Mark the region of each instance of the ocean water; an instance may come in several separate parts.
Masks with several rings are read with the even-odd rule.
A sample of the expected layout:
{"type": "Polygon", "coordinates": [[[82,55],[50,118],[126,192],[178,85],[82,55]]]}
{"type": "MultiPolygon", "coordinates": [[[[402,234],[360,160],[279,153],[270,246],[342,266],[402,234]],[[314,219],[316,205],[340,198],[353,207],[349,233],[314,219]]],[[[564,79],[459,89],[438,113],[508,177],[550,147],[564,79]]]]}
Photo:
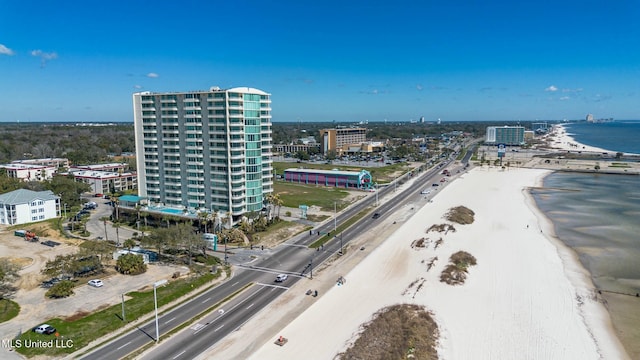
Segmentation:
{"type": "MultiPolygon", "coordinates": [[[[531,193],[538,206],[554,224],[556,234],[560,240],[575,251],[584,267],[590,272],[595,286],[601,291],[618,336],[631,357],[640,359],[640,297],[635,296],[640,290],[640,217],[640,176],[629,175],[568,173],[561,172],[548,175],[544,180],[542,189],[533,189],[531,193]]],[[[613,150],[622,149],[606,145],[606,142],[588,144],[613,150]]],[[[576,141],[588,143],[576,136],[576,141]]],[[[598,126],[602,124],[588,124],[598,126]]],[[[640,128],[640,122],[636,126],[640,128]]]]}
{"type": "Polygon", "coordinates": [[[624,121],[617,121],[598,123],[589,123],[583,122],[564,125],[567,131],[577,142],[611,151],[640,154],[640,120],[628,120],[624,121]]]}

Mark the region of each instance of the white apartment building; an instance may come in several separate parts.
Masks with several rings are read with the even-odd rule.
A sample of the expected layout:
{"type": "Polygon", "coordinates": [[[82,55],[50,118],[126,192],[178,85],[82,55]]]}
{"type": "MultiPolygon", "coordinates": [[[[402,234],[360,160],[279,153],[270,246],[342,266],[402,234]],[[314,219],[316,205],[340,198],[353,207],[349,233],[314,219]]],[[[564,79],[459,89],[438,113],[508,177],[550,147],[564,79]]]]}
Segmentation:
{"type": "Polygon", "coordinates": [[[88,184],[91,188],[91,192],[98,194],[109,194],[114,192],[118,192],[135,189],[137,186],[137,174],[129,172],[125,173],[104,171],[92,171],[74,171],[71,174],[77,182],[82,182],[88,184]]]}
{"type": "Polygon", "coordinates": [[[60,216],[60,198],[49,191],[42,191],[38,192],[25,189],[19,189],[14,191],[0,195],[0,224],[7,225],[14,225],[40,221],[58,217],[60,216]]]}
{"type": "Polygon", "coordinates": [[[83,171],[92,171],[115,172],[122,173],[127,170],[129,165],[126,163],[109,163],[105,164],[81,165],[71,167],[69,170],[70,172],[83,171]]]}
{"type": "Polygon", "coordinates": [[[56,172],[58,168],[54,166],[49,166],[29,164],[19,163],[13,163],[9,164],[4,164],[0,165],[0,169],[4,169],[8,177],[15,178],[25,181],[42,181],[51,179],[56,172]]]}
{"type": "Polygon", "coordinates": [[[30,159],[16,160],[12,161],[12,164],[20,163],[23,164],[38,165],[54,167],[59,168],[68,168],[70,164],[68,158],[42,158],[40,159],[30,159]]]}
{"type": "Polygon", "coordinates": [[[271,102],[270,94],[254,88],[240,87],[222,90],[216,86],[207,91],[159,93],[143,92],[133,94],[133,102],[139,196],[147,198],[150,206],[159,205],[170,207],[216,211],[222,216],[232,215],[235,219],[245,213],[262,209],[265,196],[273,191],[271,102]]]}

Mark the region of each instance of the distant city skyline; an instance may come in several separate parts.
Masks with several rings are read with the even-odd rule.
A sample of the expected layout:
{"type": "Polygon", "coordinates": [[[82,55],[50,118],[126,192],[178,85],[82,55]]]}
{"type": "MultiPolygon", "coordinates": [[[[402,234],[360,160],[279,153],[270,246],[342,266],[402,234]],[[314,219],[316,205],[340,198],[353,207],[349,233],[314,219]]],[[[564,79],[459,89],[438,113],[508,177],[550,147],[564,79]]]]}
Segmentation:
{"type": "Polygon", "coordinates": [[[244,86],[258,88],[271,93],[273,122],[343,122],[418,121],[423,115],[426,121],[495,121],[584,119],[588,113],[597,118],[640,119],[640,24],[640,3],[634,0],[537,2],[420,1],[378,2],[374,1],[324,2],[275,1],[207,2],[198,1],[168,2],[117,1],[90,3],[63,3],[40,0],[25,2],[0,0],[0,122],[133,122],[132,93],[143,91],[160,92],[206,90],[215,85],[223,89],[244,86]]]}

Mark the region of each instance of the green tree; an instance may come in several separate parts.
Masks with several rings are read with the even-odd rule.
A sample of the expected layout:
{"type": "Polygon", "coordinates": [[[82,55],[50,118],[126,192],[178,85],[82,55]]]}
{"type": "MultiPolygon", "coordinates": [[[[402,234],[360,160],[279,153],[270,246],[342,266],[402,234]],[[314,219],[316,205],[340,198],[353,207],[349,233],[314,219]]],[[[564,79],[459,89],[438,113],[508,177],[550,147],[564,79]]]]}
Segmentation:
{"type": "Polygon", "coordinates": [[[123,245],[126,249],[131,250],[131,248],[135,247],[136,245],[136,244],[135,240],[131,239],[126,239],[123,244],[123,245]]]}
{"type": "Polygon", "coordinates": [[[175,246],[176,242],[175,235],[172,228],[156,228],[150,235],[145,237],[141,241],[145,246],[149,246],[156,249],[159,256],[163,254],[163,250],[175,246]]]}
{"type": "Polygon", "coordinates": [[[144,262],[143,256],[135,254],[130,253],[124,254],[118,257],[116,264],[116,270],[121,273],[127,275],[135,275],[143,273],[147,271],[147,266],[144,262]]]}
{"type": "Polygon", "coordinates": [[[63,280],[56,284],[51,287],[44,295],[50,298],[62,298],[70,296],[74,294],[73,290],[74,286],[73,282],[67,280],[63,280]]]}
{"type": "Polygon", "coordinates": [[[75,254],[69,254],[67,255],[58,255],[53,259],[46,262],[45,266],[41,269],[41,273],[50,277],[71,276],[73,273],[72,264],[75,259],[75,254]]]}
{"type": "Polygon", "coordinates": [[[188,256],[188,262],[190,266],[193,254],[199,250],[204,250],[206,247],[206,241],[200,236],[194,232],[193,227],[189,224],[185,223],[181,223],[174,227],[172,229],[179,245],[187,252],[188,256]]]}
{"type": "Polygon", "coordinates": [[[19,272],[20,267],[12,262],[5,258],[0,258],[0,299],[7,299],[12,297],[18,289],[12,284],[19,278],[18,270],[19,272]]]}

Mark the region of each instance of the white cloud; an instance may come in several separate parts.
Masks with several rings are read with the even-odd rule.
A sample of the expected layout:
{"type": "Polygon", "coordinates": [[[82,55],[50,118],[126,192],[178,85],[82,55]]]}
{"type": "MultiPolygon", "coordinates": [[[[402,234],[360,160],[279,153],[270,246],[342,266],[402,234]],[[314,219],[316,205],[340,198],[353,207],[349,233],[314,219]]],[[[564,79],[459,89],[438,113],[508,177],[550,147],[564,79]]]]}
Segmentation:
{"type": "Polygon", "coordinates": [[[140,85],[134,85],[134,88],[137,89],[142,89],[142,86],[140,85]]]}
{"type": "Polygon", "coordinates": [[[560,97],[559,100],[563,101],[568,100],[571,98],[568,96],[562,96],[564,97],[560,97]]]}
{"type": "Polygon", "coordinates": [[[8,55],[10,56],[15,55],[15,52],[12,50],[6,47],[5,45],[1,44],[0,45],[0,55],[8,55]]]}
{"type": "Polygon", "coordinates": [[[423,86],[421,84],[417,84],[416,87],[416,88],[418,91],[422,91],[423,90],[423,86]]]}
{"type": "Polygon", "coordinates": [[[33,50],[31,51],[31,55],[35,57],[39,57],[41,60],[41,67],[45,67],[46,63],[50,60],[57,59],[58,56],[56,52],[50,52],[48,53],[38,49],[39,50],[33,50]]]}
{"type": "Polygon", "coordinates": [[[552,85],[550,86],[546,88],[545,87],[545,91],[552,92],[554,92],[558,90],[558,88],[556,86],[552,85]]]}
{"type": "Polygon", "coordinates": [[[150,72],[152,73],[148,73],[146,76],[150,78],[157,78],[160,76],[156,73],[150,72]]]}

